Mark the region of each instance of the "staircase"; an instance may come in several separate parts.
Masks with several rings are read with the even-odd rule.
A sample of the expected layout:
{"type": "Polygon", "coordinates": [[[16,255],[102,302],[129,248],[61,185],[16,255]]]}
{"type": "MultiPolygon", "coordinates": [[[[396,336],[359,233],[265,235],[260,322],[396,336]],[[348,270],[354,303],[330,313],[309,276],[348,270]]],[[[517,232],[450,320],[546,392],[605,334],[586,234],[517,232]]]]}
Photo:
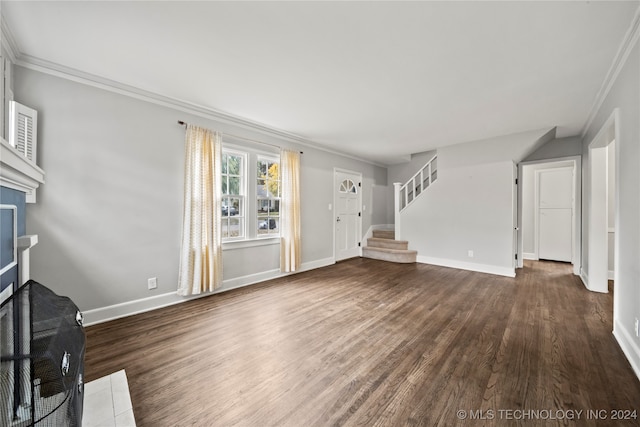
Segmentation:
{"type": "Polygon", "coordinates": [[[399,263],[416,263],[417,251],[412,250],[408,250],[408,241],[395,240],[395,234],[394,230],[373,230],[373,237],[367,240],[367,246],[363,248],[363,257],[387,261],[399,263]]]}

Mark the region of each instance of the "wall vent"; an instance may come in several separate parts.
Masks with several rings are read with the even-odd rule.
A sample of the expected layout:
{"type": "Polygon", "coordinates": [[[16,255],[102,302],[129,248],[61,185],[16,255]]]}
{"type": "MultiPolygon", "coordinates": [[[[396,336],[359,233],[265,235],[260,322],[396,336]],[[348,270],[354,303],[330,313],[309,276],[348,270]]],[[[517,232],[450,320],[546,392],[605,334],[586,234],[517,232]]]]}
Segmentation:
{"type": "Polygon", "coordinates": [[[9,139],[10,144],[16,148],[20,153],[35,164],[37,152],[37,111],[14,101],[10,101],[10,116],[9,139]]]}

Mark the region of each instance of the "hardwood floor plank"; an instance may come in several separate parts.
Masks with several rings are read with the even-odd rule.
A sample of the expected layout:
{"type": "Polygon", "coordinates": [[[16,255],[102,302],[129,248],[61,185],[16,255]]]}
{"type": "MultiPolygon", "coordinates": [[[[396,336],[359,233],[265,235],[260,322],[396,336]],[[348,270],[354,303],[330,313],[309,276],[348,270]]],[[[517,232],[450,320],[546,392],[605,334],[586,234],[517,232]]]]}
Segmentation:
{"type": "Polygon", "coordinates": [[[627,422],[586,419],[586,410],[640,409],[640,384],[612,335],[612,295],[588,292],[567,264],[527,261],[514,279],[421,264],[397,264],[358,258],[331,266],[203,298],[87,328],[86,377],[89,381],[125,368],[128,377],[135,416],[139,426],[444,426],[484,426],[639,425],[637,419],[627,422]],[[514,419],[513,411],[583,411],[581,419],[514,419]],[[477,418],[484,415],[485,420],[459,418],[460,409],[477,418]]]}

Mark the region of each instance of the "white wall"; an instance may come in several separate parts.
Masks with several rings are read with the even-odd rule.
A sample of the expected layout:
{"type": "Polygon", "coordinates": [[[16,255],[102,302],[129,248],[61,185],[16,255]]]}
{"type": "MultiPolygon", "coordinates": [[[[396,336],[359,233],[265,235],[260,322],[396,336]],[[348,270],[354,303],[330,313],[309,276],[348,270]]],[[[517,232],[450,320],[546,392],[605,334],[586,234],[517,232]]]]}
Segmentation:
{"type": "MultiPolygon", "coordinates": [[[[386,185],[386,168],[312,148],[246,129],[192,115],[181,111],[28,69],[16,67],[15,91],[17,100],[39,111],[39,163],[46,173],[46,182],[38,191],[38,203],[27,207],[27,233],[39,235],[39,243],[32,252],[32,276],[58,293],[71,297],[82,310],[102,309],[118,304],[141,308],[133,302],[150,297],[175,293],[177,283],[183,191],[183,164],[184,128],[176,124],[179,119],[209,128],[304,151],[301,167],[302,207],[302,266],[311,267],[333,262],[333,221],[328,206],[333,200],[333,167],[360,171],[363,175],[363,202],[368,208],[363,214],[363,230],[368,229],[375,214],[371,208],[372,185],[386,185]],[[158,277],[158,288],[153,291],[146,290],[148,277],[158,277]]],[[[279,267],[278,244],[242,249],[224,250],[224,287],[232,287],[275,276],[279,267]]],[[[179,299],[163,298],[165,304],[179,299]]]]}
{"type": "Polygon", "coordinates": [[[629,47],[629,55],[612,86],[589,127],[583,140],[583,242],[583,270],[588,273],[589,224],[590,186],[589,146],[605,123],[612,115],[615,109],[619,108],[618,133],[616,137],[616,187],[618,195],[616,212],[617,238],[615,250],[617,258],[617,278],[614,295],[614,334],[635,370],[636,374],[640,377],[640,339],[634,334],[634,320],[640,316],[640,118],[640,50],[637,37],[635,43],[629,47]]]}
{"type": "MultiPolygon", "coordinates": [[[[401,213],[402,224],[400,238],[409,241],[410,248],[418,251],[418,261],[504,275],[514,275],[513,261],[514,257],[513,245],[514,241],[513,208],[514,162],[518,162],[552,138],[553,130],[545,129],[536,131],[445,147],[438,150],[438,180],[401,213]],[[469,251],[473,251],[473,257],[468,256],[469,251]]],[[[393,174],[391,167],[389,175],[393,174]]]]}

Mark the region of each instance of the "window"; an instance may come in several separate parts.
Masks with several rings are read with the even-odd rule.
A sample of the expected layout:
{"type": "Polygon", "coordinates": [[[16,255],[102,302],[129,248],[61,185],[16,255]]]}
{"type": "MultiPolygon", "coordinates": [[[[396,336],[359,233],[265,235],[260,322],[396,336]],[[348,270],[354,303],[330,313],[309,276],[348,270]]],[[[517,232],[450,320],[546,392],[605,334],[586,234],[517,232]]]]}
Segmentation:
{"type": "Polygon", "coordinates": [[[280,229],[280,183],[279,164],[276,159],[270,158],[258,157],[257,164],[257,171],[256,196],[257,204],[257,237],[273,235],[279,235],[280,229]]]}
{"type": "Polygon", "coordinates": [[[245,174],[246,154],[229,150],[223,150],[222,163],[222,239],[239,239],[245,237],[245,190],[244,185],[245,181],[244,172],[245,174]]]}
{"type": "Polygon", "coordinates": [[[244,148],[241,144],[223,143],[222,156],[221,190],[222,194],[222,237],[224,242],[264,240],[262,242],[248,243],[249,245],[258,244],[270,244],[267,239],[280,236],[280,219],[281,185],[279,166],[279,156],[272,153],[244,148]]]}
{"type": "Polygon", "coordinates": [[[357,193],[357,189],[354,182],[349,179],[345,179],[341,184],[339,189],[340,193],[357,193]]]}

